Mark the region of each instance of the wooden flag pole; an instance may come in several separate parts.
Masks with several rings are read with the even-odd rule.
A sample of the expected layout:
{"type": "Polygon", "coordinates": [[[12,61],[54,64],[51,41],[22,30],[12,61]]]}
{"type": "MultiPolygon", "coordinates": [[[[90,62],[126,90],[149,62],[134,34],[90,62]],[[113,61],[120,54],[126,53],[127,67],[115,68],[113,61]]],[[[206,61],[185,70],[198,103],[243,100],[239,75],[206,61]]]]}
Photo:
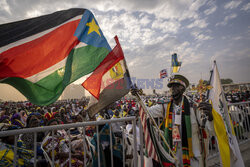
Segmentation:
{"type": "MultiPolygon", "coordinates": [[[[160,130],[153,117],[149,111],[147,109],[139,94],[137,93],[139,92],[136,92],[136,96],[140,105],[141,105],[143,109],[147,114],[151,120],[158,131],[160,132],[160,130]]],[[[164,136],[163,137],[162,133],[159,133],[161,138],[162,138],[162,139],[164,143],[168,148],[170,153],[171,153],[173,158],[174,158],[175,162],[176,162],[178,161],[175,155],[172,151],[164,136]]]]}

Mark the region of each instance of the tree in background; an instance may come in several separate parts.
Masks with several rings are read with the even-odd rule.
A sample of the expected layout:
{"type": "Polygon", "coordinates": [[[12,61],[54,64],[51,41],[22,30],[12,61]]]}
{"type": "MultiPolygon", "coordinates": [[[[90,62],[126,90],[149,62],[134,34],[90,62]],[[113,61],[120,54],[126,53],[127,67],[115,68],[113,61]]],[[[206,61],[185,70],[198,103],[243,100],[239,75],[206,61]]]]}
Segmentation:
{"type": "Polygon", "coordinates": [[[225,78],[227,79],[221,79],[221,84],[232,84],[233,82],[233,80],[229,78],[225,78]]]}
{"type": "MultiPolygon", "coordinates": [[[[232,84],[233,82],[233,80],[229,78],[225,78],[227,79],[221,79],[221,84],[232,84]]],[[[209,85],[209,81],[208,80],[204,80],[203,82],[205,85],[209,85]]]]}

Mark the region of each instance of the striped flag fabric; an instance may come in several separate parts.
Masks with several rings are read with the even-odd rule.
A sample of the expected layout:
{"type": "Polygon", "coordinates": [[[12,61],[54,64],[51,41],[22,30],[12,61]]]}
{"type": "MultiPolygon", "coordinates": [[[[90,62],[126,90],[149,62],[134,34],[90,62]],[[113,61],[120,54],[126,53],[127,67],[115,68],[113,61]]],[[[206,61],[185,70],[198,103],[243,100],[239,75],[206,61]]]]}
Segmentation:
{"type": "Polygon", "coordinates": [[[162,79],[168,77],[167,70],[168,69],[164,69],[160,71],[160,79],[162,79]]]}
{"type": "Polygon", "coordinates": [[[18,90],[31,102],[38,105],[47,105],[52,103],[57,100],[62,93],[66,86],[75,81],[81,77],[93,72],[109,53],[111,49],[102,32],[93,14],[88,9],[79,9],[75,8],[56,12],[51,14],[34,18],[0,25],[0,83],[5,83],[14,87],[18,90]]]}
{"type": "Polygon", "coordinates": [[[82,84],[82,85],[92,96],[90,103],[88,107],[88,112],[91,117],[104,108],[108,105],[118,100],[122,97],[126,95],[130,90],[131,81],[130,79],[128,70],[126,64],[125,58],[117,36],[115,37],[116,45],[114,48],[95,70],[82,84]]]}
{"type": "Polygon", "coordinates": [[[146,151],[147,149],[148,156],[157,161],[159,161],[158,158],[155,147],[154,146],[153,142],[150,135],[149,128],[147,124],[147,116],[143,108],[143,107],[140,106],[139,109],[139,113],[141,120],[142,125],[144,134],[145,145],[146,151]]]}
{"type": "Polygon", "coordinates": [[[176,73],[179,72],[180,67],[182,63],[183,62],[178,62],[177,54],[175,53],[173,54],[172,55],[172,73],[176,73]]]}
{"type": "Polygon", "coordinates": [[[232,124],[228,111],[228,110],[224,94],[223,87],[222,89],[220,78],[216,62],[214,62],[214,65],[213,70],[211,74],[210,84],[213,88],[209,91],[208,95],[209,99],[212,104],[213,108],[212,112],[213,116],[214,129],[216,134],[217,141],[220,154],[220,158],[222,163],[222,166],[227,166],[236,167],[240,166],[243,167],[245,166],[241,155],[239,147],[232,124]]]}

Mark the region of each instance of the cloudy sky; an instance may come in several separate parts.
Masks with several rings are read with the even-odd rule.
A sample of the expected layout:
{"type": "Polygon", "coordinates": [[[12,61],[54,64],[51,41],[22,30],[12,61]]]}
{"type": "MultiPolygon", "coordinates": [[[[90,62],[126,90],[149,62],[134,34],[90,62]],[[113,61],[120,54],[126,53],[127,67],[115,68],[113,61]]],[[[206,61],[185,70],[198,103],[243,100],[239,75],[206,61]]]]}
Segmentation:
{"type": "Polygon", "coordinates": [[[181,73],[188,77],[190,82],[197,83],[200,78],[209,79],[209,70],[211,70],[213,60],[217,61],[218,67],[222,78],[231,78],[235,83],[246,82],[250,82],[250,2],[246,0],[177,0],[83,0],[67,0],[63,1],[59,0],[0,0],[0,24],[6,23],[52,13],[56,11],[71,8],[87,8],[93,12],[104,34],[112,47],[114,46],[113,36],[117,35],[123,48],[129,69],[132,76],[138,78],[153,79],[159,77],[159,71],[165,68],[170,68],[171,53],[177,52],[180,61],[182,61],[181,73]]]}

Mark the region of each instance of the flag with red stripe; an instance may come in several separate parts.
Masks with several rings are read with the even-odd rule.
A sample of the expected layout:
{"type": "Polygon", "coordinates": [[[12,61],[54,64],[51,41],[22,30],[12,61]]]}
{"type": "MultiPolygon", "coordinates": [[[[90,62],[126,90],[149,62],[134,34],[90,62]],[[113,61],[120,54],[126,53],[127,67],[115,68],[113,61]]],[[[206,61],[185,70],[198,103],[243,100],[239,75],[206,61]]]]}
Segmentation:
{"type": "Polygon", "coordinates": [[[129,92],[131,83],[128,70],[127,69],[125,58],[117,36],[115,38],[117,44],[114,48],[89,77],[81,84],[92,96],[91,100],[89,104],[88,112],[90,116],[93,116],[102,109],[108,105],[118,100],[129,92]]]}
{"type": "Polygon", "coordinates": [[[57,100],[62,93],[66,86],[83,76],[93,72],[96,68],[103,60],[107,56],[111,49],[102,32],[93,14],[88,9],[69,9],[30,19],[0,25],[0,83],[6,83],[11,85],[17,89],[29,100],[34,104],[45,105],[52,103],[57,100]]]}
{"type": "Polygon", "coordinates": [[[157,155],[156,150],[152,141],[152,139],[151,139],[149,130],[147,126],[147,116],[145,112],[141,106],[140,106],[139,110],[139,114],[140,116],[143,129],[144,134],[145,146],[146,149],[148,153],[148,157],[150,157],[155,160],[158,161],[159,161],[157,155]]]}
{"type": "Polygon", "coordinates": [[[168,77],[167,70],[168,69],[164,69],[160,71],[160,79],[162,79],[168,77]]]}

